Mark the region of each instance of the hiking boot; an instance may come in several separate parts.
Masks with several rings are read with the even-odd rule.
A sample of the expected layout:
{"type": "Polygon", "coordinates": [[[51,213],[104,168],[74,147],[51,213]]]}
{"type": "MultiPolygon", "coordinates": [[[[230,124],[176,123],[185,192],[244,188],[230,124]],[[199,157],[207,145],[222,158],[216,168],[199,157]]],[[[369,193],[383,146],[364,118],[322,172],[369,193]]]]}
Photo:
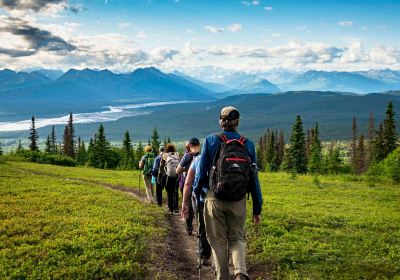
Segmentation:
{"type": "Polygon", "coordinates": [[[234,279],[237,280],[250,280],[250,279],[247,275],[240,273],[238,273],[235,277],[234,279]]]}

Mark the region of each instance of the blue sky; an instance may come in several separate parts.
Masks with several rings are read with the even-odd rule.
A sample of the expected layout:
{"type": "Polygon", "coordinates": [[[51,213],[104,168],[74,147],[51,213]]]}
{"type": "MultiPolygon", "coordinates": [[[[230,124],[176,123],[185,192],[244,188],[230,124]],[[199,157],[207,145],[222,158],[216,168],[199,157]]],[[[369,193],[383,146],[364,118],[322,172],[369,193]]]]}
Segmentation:
{"type": "Polygon", "coordinates": [[[375,68],[387,68],[400,69],[400,1],[334,1],[322,0],[306,1],[262,0],[258,1],[160,0],[93,0],[89,1],[45,0],[16,0],[14,4],[0,0],[0,68],[23,69],[37,67],[68,69],[73,68],[107,68],[117,71],[128,71],[137,67],[153,65],[167,70],[198,67],[210,65],[219,67],[249,70],[266,70],[274,68],[340,70],[357,70],[375,68]],[[30,34],[42,34],[37,38],[30,34]]]}

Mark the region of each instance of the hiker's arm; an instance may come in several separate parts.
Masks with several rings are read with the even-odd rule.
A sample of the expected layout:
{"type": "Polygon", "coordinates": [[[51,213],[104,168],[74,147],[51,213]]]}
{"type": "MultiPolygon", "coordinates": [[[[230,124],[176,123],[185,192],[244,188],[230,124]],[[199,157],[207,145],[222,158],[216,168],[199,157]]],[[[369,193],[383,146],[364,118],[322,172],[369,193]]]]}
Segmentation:
{"type": "Polygon", "coordinates": [[[139,169],[143,169],[144,167],[144,162],[143,157],[139,162],[139,169]]]}
{"type": "Polygon", "coordinates": [[[203,145],[199,164],[198,169],[198,175],[196,171],[196,176],[199,176],[197,185],[199,189],[199,190],[195,191],[196,194],[199,195],[201,191],[202,186],[208,186],[208,170],[209,172],[211,162],[209,148],[209,138],[207,137],[203,145]]]}
{"type": "Polygon", "coordinates": [[[189,215],[189,204],[191,193],[191,187],[193,183],[195,175],[195,170],[192,168],[190,168],[187,173],[187,175],[184,186],[183,190],[182,209],[181,214],[183,218],[187,219],[189,215]]]}
{"type": "MultiPolygon", "coordinates": [[[[256,223],[260,223],[260,217],[262,209],[262,196],[260,184],[258,176],[258,172],[259,171],[255,170],[253,175],[252,182],[251,194],[253,203],[253,215],[254,219],[252,220],[256,223]]],[[[254,145],[250,141],[248,145],[248,146],[251,159],[252,163],[257,164],[255,149],[254,145]]]]}
{"type": "Polygon", "coordinates": [[[180,165],[179,164],[176,170],[177,175],[180,175],[184,172],[184,168],[180,165]]]}
{"type": "Polygon", "coordinates": [[[152,172],[152,176],[157,177],[160,165],[160,159],[161,158],[157,157],[156,158],[153,165],[152,172]]]}

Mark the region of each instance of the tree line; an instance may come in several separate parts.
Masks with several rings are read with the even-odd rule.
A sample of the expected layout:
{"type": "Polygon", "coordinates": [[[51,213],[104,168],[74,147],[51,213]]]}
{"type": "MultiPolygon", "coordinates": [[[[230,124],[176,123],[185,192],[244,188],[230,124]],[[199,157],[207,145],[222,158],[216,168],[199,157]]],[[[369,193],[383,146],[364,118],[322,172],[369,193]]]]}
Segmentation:
{"type": "MultiPolygon", "coordinates": [[[[139,161],[144,154],[144,144],[140,141],[135,149],[132,143],[129,131],[125,132],[121,147],[115,147],[111,145],[107,138],[103,124],[100,124],[97,131],[87,144],[80,137],[76,137],[73,120],[73,114],[70,113],[68,121],[66,125],[60,142],[57,142],[57,137],[54,125],[52,127],[50,133],[46,138],[44,151],[40,151],[38,143],[39,137],[36,127],[34,115],[32,117],[29,132],[29,149],[25,149],[19,141],[15,154],[29,159],[36,162],[71,166],[76,165],[82,166],[86,165],[91,167],[100,168],[137,169],[139,161]]],[[[158,151],[161,144],[172,143],[169,137],[161,141],[156,127],[154,127],[150,138],[146,144],[152,146],[154,151],[158,151]]]]}
{"type": "Polygon", "coordinates": [[[350,143],[348,147],[344,147],[336,143],[331,143],[324,149],[320,136],[319,125],[317,122],[314,127],[306,131],[305,133],[301,116],[297,116],[291,132],[289,143],[285,144],[284,133],[280,131],[267,129],[264,135],[259,138],[257,149],[258,165],[262,170],[273,171],[281,170],[301,174],[308,173],[315,174],[338,173],[349,173],[362,174],[369,170],[370,167],[378,164],[387,158],[399,145],[396,130],[395,112],[392,102],[388,102],[386,109],[385,118],[380,122],[379,127],[375,129],[373,112],[369,115],[368,136],[358,132],[358,125],[356,117],[353,117],[352,124],[352,135],[350,143]]]}

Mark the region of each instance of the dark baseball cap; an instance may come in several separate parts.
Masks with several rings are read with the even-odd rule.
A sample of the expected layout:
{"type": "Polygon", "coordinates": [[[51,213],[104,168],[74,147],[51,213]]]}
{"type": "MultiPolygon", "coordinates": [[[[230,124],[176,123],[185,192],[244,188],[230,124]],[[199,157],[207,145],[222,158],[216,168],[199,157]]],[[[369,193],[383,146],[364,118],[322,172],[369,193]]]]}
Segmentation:
{"type": "Polygon", "coordinates": [[[189,139],[188,143],[191,145],[195,146],[199,146],[200,144],[200,142],[198,138],[194,137],[193,137],[189,139]]]}

